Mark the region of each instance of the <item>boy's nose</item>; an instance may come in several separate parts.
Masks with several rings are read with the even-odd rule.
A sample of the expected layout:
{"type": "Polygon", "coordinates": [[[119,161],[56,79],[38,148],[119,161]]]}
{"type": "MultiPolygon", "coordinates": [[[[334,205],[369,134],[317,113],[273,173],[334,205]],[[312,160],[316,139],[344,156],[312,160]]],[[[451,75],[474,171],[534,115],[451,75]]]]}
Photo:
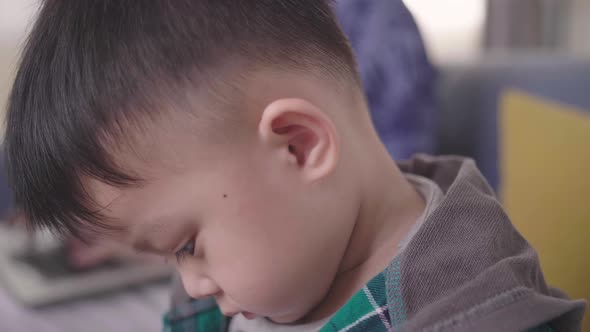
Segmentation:
{"type": "Polygon", "coordinates": [[[192,275],[188,273],[181,273],[181,277],[184,288],[188,295],[195,299],[207,297],[215,295],[221,291],[215,282],[209,278],[201,276],[196,275],[192,275]]]}

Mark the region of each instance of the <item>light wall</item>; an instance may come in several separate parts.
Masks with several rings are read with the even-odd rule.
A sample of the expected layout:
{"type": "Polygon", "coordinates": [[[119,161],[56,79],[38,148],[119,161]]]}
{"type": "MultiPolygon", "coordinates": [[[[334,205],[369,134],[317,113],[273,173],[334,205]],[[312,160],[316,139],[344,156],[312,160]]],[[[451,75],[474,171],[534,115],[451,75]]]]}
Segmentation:
{"type": "Polygon", "coordinates": [[[574,54],[586,57],[590,57],[590,40],[588,35],[590,31],[590,0],[570,0],[569,17],[568,17],[566,30],[567,36],[567,46],[574,54]]]}
{"type": "Polygon", "coordinates": [[[422,33],[431,59],[437,63],[475,58],[479,55],[483,44],[484,26],[486,14],[486,0],[403,0],[413,14],[422,33]]]}
{"type": "MultiPolygon", "coordinates": [[[[487,2],[492,0],[403,0],[413,13],[422,32],[430,55],[434,62],[441,63],[452,61],[459,61],[474,58],[481,54],[484,34],[487,2]]],[[[590,29],[590,0],[559,0],[565,9],[565,17],[563,21],[563,26],[556,27],[560,48],[556,53],[565,53],[590,58],[590,41],[587,36],[590,29]]]]}
{"type": "Polygon", "coordinates": [[[36,0],[0,0],[0,118],[3,124],[3,116],[5,109],[9,88],[13,78],[19,51],[23,43],[29,23],[36,10],[38,5],[36,0]]]}

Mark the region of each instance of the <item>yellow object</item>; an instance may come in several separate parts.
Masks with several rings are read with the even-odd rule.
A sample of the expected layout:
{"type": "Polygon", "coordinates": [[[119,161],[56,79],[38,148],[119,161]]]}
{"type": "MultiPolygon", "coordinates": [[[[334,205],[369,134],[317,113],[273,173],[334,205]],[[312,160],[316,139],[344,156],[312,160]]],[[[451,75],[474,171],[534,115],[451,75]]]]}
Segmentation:
{"type": "MultiPolygon", "coordinates": [[[[547,282],[567,292],[570,297],[590,299],[590,113],[527,95],[517,91],[507,91],[501,100],[499,118],[501,186],[501,195],[504,205],[517,228],[538,251],[547,282]]],[[[590,321],[587,314],[584,331],[590,331],[590,321]]]]}

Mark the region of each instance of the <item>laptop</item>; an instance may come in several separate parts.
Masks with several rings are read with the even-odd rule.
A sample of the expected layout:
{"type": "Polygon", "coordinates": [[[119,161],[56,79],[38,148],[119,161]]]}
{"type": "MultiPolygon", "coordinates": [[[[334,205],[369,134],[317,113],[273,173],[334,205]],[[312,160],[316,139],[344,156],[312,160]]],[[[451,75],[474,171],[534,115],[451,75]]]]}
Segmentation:
{"type": "Polygon", "coordinates": [[[172,267],[163,263],[149,263],[120,258],[110,260],[90,269],[78,269],[72,266],[68,262],[66,250],[57,239],[47,232],[40,232],[33,237],[22,230],[17,228],[0,225],[0,286],[4,287],[19,301],[27,306],[36,307],[45,306],[66,301],[114,291],[151,282],[166,281],[172,276],[172,267]]]}

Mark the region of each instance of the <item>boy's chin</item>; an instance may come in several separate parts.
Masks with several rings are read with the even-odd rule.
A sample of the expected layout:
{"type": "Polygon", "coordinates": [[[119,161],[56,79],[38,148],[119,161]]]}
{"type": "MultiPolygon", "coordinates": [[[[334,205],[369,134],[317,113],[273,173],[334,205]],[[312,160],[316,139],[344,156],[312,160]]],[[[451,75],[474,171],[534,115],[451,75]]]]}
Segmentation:
{"type": "Polygon", "coordinates": [[[277,324],[289,325],[292,324],[298,324],[305,320],[307,313],[290,313],[292,314],[281,316],[271,317],[267,317],[267,319],[277,324]]]}
{"type": "Polygon", "coordinates": [[[273,323],[286,325],[293,324],[297,323],[300,318],[294,318],[287,316],[281,316],[279,317],[267,317],[267,319],[273,322],[273,323]]]}

